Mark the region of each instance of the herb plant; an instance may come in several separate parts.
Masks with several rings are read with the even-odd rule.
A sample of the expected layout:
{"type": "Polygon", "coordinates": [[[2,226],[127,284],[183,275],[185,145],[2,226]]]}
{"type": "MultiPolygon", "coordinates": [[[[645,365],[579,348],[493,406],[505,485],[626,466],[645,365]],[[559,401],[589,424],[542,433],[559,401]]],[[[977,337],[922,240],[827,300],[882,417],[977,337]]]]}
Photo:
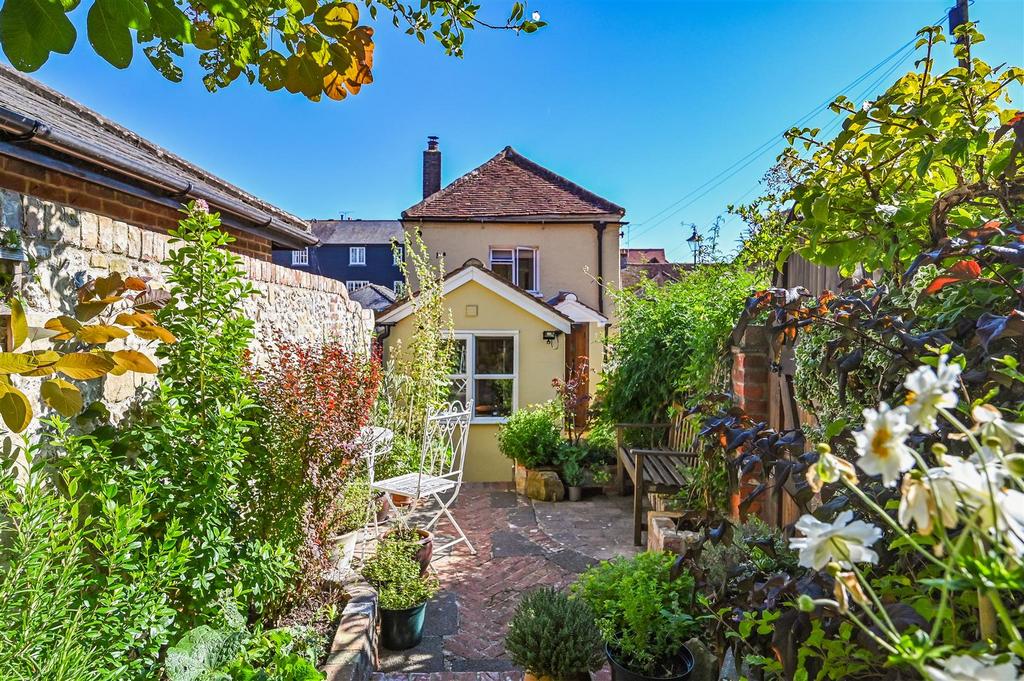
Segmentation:
{"type": "Polygon", "coordinates": [[[698,631],[703,616],[697,606],[694,579],[688,572],[674,574],[675,555],[658,552],[643,552],[632,558],[620,557],[588,569],[573,587],[573,592],[590,605],[594,612],[600,629],[612,653],[629,670],[649,676],[664,676],[673,673],[676,657],[686,641],[698,631]]]}
{"type": "Polygon", "coordinates": [[[382,539],[372,557],[367,560],[362,569],[363,578],[378,590],[380,607],[389,610],[403,610],[415,607],[427,601],[437,593],[439,585],[435,577],[421,574],[420,564],[414,557],[418,548],[417,543],[396,536],[382,539]]]}
{"type": "Polygon", "coordinates": [[[509,624],[505,640],[505,648],[514,664],[538,677],[549,677],[555,681],[573,681],[580,676],[596,671],[604,665],[603,642],[592,611],[587,603],[577,598],[571,598],[561,591],[552,587],[543,587],[524,594],[509,624]]]}

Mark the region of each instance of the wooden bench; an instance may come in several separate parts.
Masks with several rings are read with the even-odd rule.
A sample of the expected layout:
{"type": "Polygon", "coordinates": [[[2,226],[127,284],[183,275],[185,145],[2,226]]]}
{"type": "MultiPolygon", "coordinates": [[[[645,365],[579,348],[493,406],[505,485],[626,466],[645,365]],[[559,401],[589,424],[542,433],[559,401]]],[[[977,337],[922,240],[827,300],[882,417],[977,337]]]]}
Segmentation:
{"type": "Polygon", "coordinates": [[[698,420],[679,415],[670,422],[642,424],[630,423],[616,425],[617,441],[617,471],[616,484],[620,495],[626,495],[626,475],[632,481],[634,492],[633,512],[634,516],[634,544],[640,547],[645,524],[644,499],[648,493],[671,494],[680,490],[686,484],[679,467],[692,465],[698,457],[693,446],[698,430],[698,420]],[[626,443],[636,441],[627,436],[631,431],[645,432],[646,448],[626,443]]]}

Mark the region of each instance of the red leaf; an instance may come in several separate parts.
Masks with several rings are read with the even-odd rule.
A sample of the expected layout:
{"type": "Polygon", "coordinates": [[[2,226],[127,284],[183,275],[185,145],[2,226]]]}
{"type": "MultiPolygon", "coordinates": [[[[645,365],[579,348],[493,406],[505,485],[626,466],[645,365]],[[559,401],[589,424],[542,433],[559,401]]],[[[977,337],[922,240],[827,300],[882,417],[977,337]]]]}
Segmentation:
{"type": "Polygon", "coordinates": [[[970,260],[961,260],[950,267],[945,274],[938,277],[925,289],[924,293],[928,295],[933,295],[940,291],[948,285],[963,281],[976,279],[981,276],[981,270],[980,266],[976,261],[970,260]]]}

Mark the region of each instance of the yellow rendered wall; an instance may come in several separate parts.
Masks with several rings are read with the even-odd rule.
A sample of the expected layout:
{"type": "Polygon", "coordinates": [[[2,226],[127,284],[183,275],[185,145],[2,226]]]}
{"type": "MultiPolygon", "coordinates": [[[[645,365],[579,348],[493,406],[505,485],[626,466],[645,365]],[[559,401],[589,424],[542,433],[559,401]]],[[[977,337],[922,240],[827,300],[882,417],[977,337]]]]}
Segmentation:
{"type": "MultiPolygon", "coordinates": [[[[455,331],[518,331],[518,370],[517,399],[519,408],[544,402],[556,397],[550,381],[554,378],[564,376],[565,351],[561,336],[555,344],[549,344],[542,339],[542,332],[555,328],[475,282],[470,281],[449,294],[446,301],[452,314],[455,331]],[[467,306],[476,306],[475,315],[467,306]]],[[[465,473],[465,480],[475,482],[511,481],[513,477],[512,462],[499,453],[496,440],[498,424],[471,424],[465,473]]],[[[406,346],[415,329],[414,316],[409,316],[397,323],[386,340],[387,353],[394,352],[398,344],[406,346]]]]}
{"type": "MultiPolygon", "coordinates": [[[[485,268],[489,266],[490,247],[526,246],[538,248],[541,292],[545,300],[551,299],[561,291],[570,291],[576,294],[580,301],[596,310],[599,306],[598,293],[597,233],[592,222],[577,223],[418,222],[409,220],[405,222],[406,229],[419,229],[432,257],[443,252],[446,271],[451,271],[460,267],[471,258],[479,260],[485,268]]],[[[610,221],[604,230],[603,243],[603,277],[605,284],[605,315],[614,321],[614,307],[609,290],[620,287],[619,266],[619,224],[610,221]]]]}

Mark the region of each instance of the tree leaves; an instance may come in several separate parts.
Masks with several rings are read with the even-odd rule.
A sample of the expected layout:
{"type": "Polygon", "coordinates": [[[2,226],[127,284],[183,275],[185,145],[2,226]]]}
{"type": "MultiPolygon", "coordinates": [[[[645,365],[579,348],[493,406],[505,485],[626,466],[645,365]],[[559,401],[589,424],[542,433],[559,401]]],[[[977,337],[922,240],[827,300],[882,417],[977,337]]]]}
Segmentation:
{"type": "Polygon", "coordinates": [[[107,374],[116,366],[113,360],[98,354],[83,352],[75,352],[62,356],[55,364],[56,370],[72,379],[81,380],[89,380],[99,378],[107,374]]]}
{"type": "Polygon", "coordinates": [[[57,378],[44,381],[40,387],[40,394],[45,404],[63,416],[68,418],[79,413],[83,405],[83,398],[80,390],[74,385],[62,379],[57,378]]]}
{"type": "Polygon", "coordinates": [[[27,320],[23,305],[19,298],[15,297],[10,301],[11,314],[10,321],[12,341],[12,350],[16,350],[23,345],[28,336],[28,327],[27,320]]]}
{"type": "Polygon", "coordinates": [[[143,353],[133,350],[121,350],[113,353],[112,358],[117,365],[125,370],[148,374],[156,374],[158,370],[157,367],[151,359],[143,353]]]}
{"type": "Polygon", "coordinates": [[[13,66],[21,71],[32,72],[41,67],[47,60],[51,52],[68,54],[74,45],[77,35],[73,25],[66,15],[66,9],[61,3],[53,0],[4,0],[0,13],[0,45],[13,66]]]}
{"type": "Polygon", "coordinates": [[[0,417],[11,431],[19,433],[25,430],[31,422],[32,416],[32,410],[28,399],[20,390],[4,383],[0,383],[0,417]]]}
{"type": "Polygon", "coordinates": [[[133,54],[133,41],[130,29],[138,30],[148,28],[150,21],[149,8],[143,0],[93,0],[93,4],[89,11],[87,21],[88,39],[98,54],[115,67],[123,69],[130,65],[133,54]]]}

